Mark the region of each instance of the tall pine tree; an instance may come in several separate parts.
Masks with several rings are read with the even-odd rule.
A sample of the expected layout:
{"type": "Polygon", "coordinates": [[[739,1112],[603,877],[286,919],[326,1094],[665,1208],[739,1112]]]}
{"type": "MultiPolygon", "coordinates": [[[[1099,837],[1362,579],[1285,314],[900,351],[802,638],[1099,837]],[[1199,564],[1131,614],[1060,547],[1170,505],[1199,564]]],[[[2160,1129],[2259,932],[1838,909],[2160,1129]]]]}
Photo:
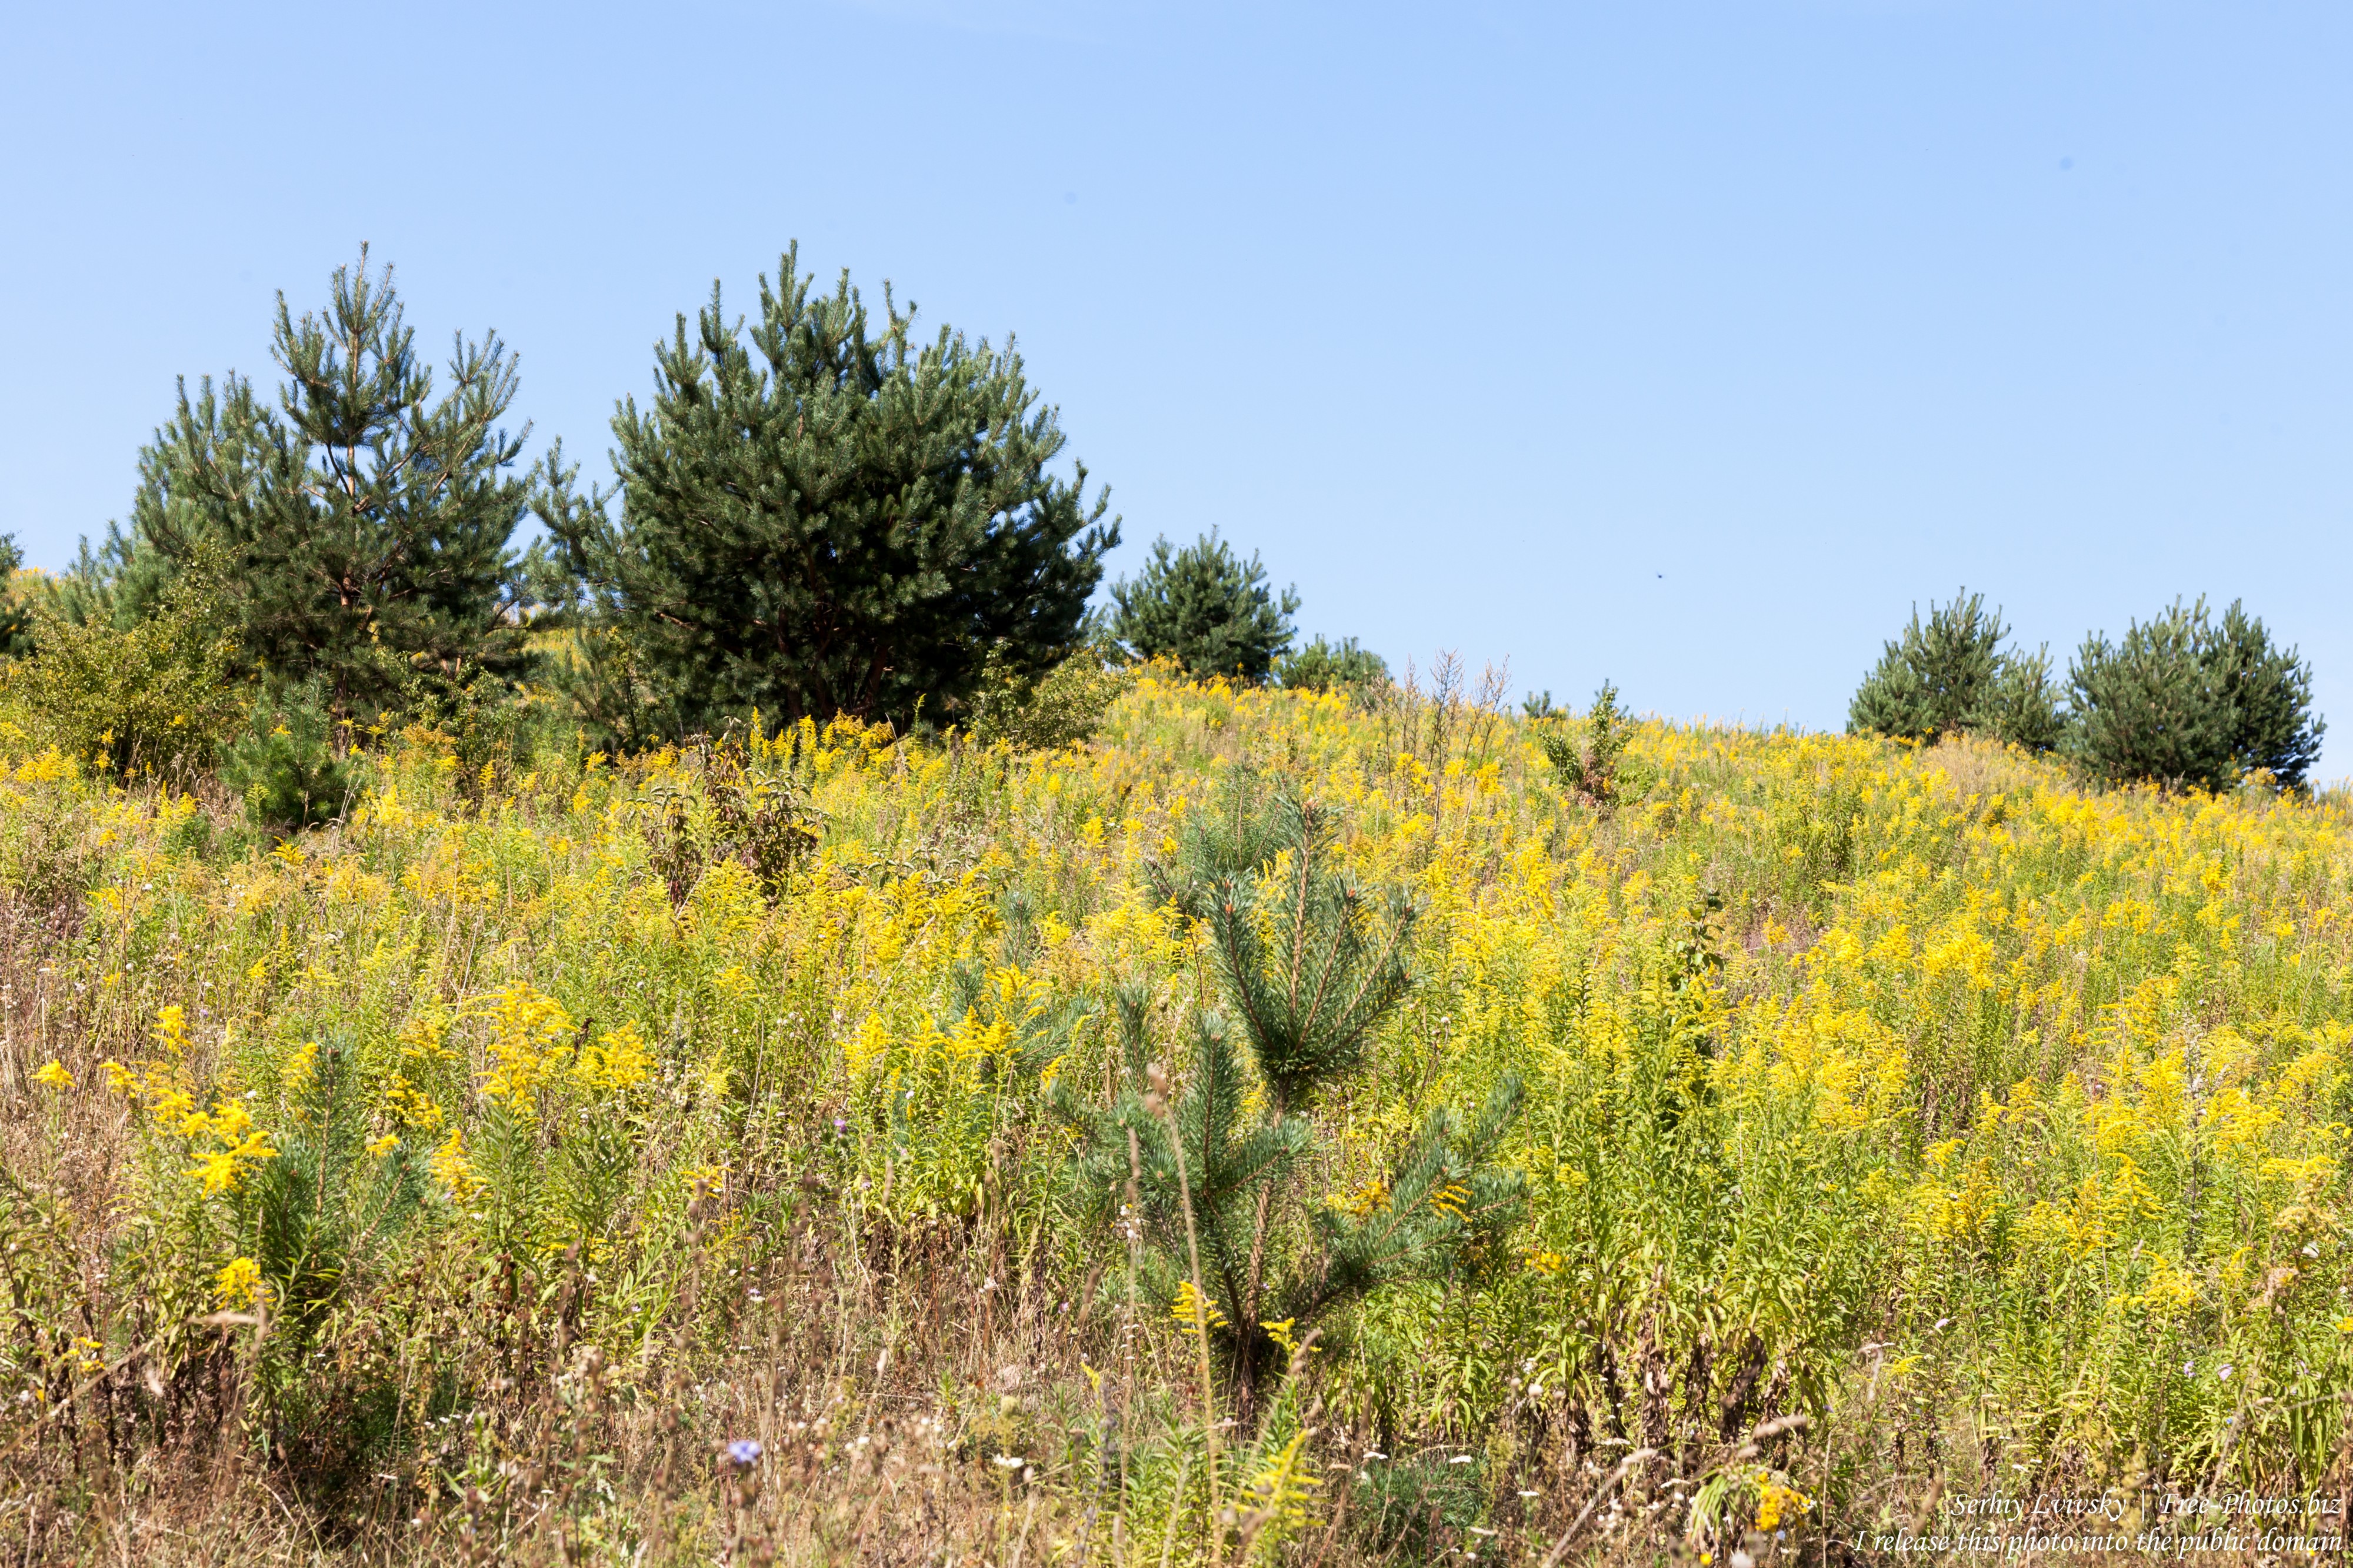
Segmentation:
{"type": "Polygon", "coordinates": [[[1118,532],[1102,493],[1086,505],[1084,465],[1069,482],[1047,472],[1065,445],[1055,408],[1039,406],[1018,355],[944,328],[925,343],[888,297],[877,321],[844,274],[830,294],[815,294],[793,248],[783,257],[777,280],[761,278],[758,318],[748,331],[724,316],[718,287],[691,328],[683,314],[657,355],[657,387],[650,409],[628,400],[616,415],[618,520],[596,493],[582,498],[557,471],[541,509],[585,592],[590,685],[634,711],[607,718],[612,728],[705,729],[757,708],[769,723],[845,714],[904,721],[915,714],[953,715],[969,702],[992,653],[1001,672],[1033,678],[1079,645],[1083,610],[1118,532]]]}
{"type": "Polygon", "coordinates": [[[128,624],[150,612],[164,584],[207,548],[225,560],[232,590],[227,607],[240,647],[276,679],[321,681],[341,708],[373,708],[391,700],[415,669],[454,673],[462,662],[498,670],[514,668],[522,653],[511,536],[529,506],[530,479],[513,470],[527,430],[512,435],[500,426],[518,390],[515,363],[494,334],[454,343],[447,390],[436,398],[434,370],[418,356],[388,268],[371,278],[364,245],[356,267],[334,270],[326,310],[295,319],[280,294],[271,353],[286,378],[272,404],[237,374],[180,391],[176,413],[142,451],[131,529],[114,531],[103,552],[89,552],[67,595],[69,611],[128,624]]]}

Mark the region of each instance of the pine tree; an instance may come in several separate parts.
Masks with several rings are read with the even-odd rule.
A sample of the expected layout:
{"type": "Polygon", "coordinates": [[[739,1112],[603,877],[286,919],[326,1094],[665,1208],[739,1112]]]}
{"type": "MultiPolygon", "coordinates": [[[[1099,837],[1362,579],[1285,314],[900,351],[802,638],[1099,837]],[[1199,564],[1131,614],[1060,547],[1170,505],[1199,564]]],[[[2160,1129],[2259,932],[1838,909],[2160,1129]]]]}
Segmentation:
{"type": "Polygon", "coordinates": [[[1407,963],[1415,910],[1399,894],[1377,900],[1338,868],[1335,825],[1326,808],[1282,791],[1262,805],[1248,774],[1238,770],[1219,804],[1188,816],[1178,862],[1155,870],[1161,895],[1209,929],[1219,985],[1231,1012],[1202,1008],[1192,1018],[1192,1068],[1172,1100],[1155,1081],[1148,1058],[1147,994],[1129,986],[1117,994],[1127,1089],[1109,1108],[1082,1107],[1064,1090],[1063,1110],[1087,1135],[1077,1180],[1100,1201],[1126,1191],[1133,1173],[1158,1289],[1197,1329],[1216,1338],[1244,1414],[1283,1355],[1332,1311],[1392,1282],[1443,1277],[1498,1235],[1518,1212],[1523,1184],[1493,1160],[1522,1098],[1518,1079],[1507,1078],[1469,1123],[1449,1110],[1433,1111],[1386,1173],[1345,1205],[1310,1203],[1303,1187],[1319,1152],[1312,1109],[1356,1070],[1373,1032],[1406,997],[1414,981],[1407,963]],[[1196,1239],[1202,1267],[1198,1298],[1188,1270],[1196,1239]]]}
{"type": "Polygon", "coordinates": [[[2114,783],[2152,782],[2168,790],[2226,791],[2259,771],[2282,788],[2301,789],[2318,753],[2325,723],[2311,712],[2311,668],[2293,649],[2275,649],[2263,623],[2233,601],[2217,624],[2201,598],[2187,607],[2179,601],[2147,622],[2134,622],[2113,646],[2103,635],[2087,638],[2069,673],[2078,721],[2068,748],[2093,773],[2114,783]]]}
{"type": "Polygon", "coordinates": [[[1152,555],[1135,578],[1113,585],[1113,633],[1140,658],[1170,658],[1193,675],[1235,677],[1254,683],[1265,680],[1293,638],[1292,617],[1301,604],[1295,592],[1288,589],[1277,597],[1256,554],[1244,563],[1213,531],[1187,547],[1175,550],[1165,537],[1155,540],[1152,555]]]}
{"type": "Polygon", "coordinates": [[[1119,534],[1103,495],[1084,505],[1085,468],[1068,482],[1046,471],[1065,445],[1056,409],[1038,406],[1018,355],[944,328],[924,344],[885,291],[885,319],[876,323],[845,272],[830,295],[813,295],[794,247],[784,256],[777,282],[761,278],[759,315],[748,336],[723,315],[718,286],[691,330],[681,314],[671,341],[657,348],[657,392],[649,410],[626,401],[615,417],[619,518],[551,462],[541,510],[586,595],[587,665],[604,689],[644,710],[629,721],[693,731],[759,710],[768,723],[846,713],[865,718],[953,717],[970,700],[992,650],[1003,673],[1032,679],[1078,647],[1085,603],[1119,534]]]}
{"type": "Polygon", "coordinates": [[[371,279],[365,246],[355,268],[335,269],[326,311],[295,318],[280,294],[271,353],[286,378],[273,406],[233,372],[216,392],[207,377],[193,399],[183,383],[176,414],[143,451],[131,531],[115,534],[105,560],[85,554],[86,605],[121,623],[146,613],[161,585],[202,548],[219,547],[228,562],[239,646],[275,679],[320,682],[341,710],[386,706],[418,669],[454,677],[464,664],[510,671],[519,665],[522,642],[509,542],[528,505],[530,482],[512,469],[525,437],[499,426],[518,389],[515,364],[495,335],[454,343],[448,390],[436,399],[433,370],[418,356],[388,268],[371,279]]]}
{"type": "Polygon", "coordinates": [[[2056,744],[2063,725],[2052,683],[2047,648],[2030,655],[2002,649],[2008,630],[1998,609],[1988,612],[1981,595],[1962,590],[1949,605],[1933,605],[1925,626],[1916,610],[1899,639],[1885,643],[1882,658],[1862,682],[1852,700],[1848,730],[1932,743],[1946,734],[1978,731],[2037,752],[2056,744]]]}
{"type": "Polygon", "coordinates": [[[418,356],[387,266],[372,279],[364,245],[356,267],[334,270],[326,311],[295,318],[280,294],[271,353],[286,378],[273,405],[234,372],[190,395],[183,381],[175,414],[142,451],[130,530],[114,529],[103,552],[89,551],[60,596],[69,618],[126,626],[151,613],[163,589],[199,551],[218,550],[227,563],[237,641],[275,679],[320,682],[342,710],[391,703],[417,669],[454,674],[462,663],[512,670],[521,657],[509,540],[527,509],[530,484],[512,469],[524,437],[499,427],[517,392],[516,366],[495,335],[454,344],[448,390],[436,399],[434,371],[418,356]]]}

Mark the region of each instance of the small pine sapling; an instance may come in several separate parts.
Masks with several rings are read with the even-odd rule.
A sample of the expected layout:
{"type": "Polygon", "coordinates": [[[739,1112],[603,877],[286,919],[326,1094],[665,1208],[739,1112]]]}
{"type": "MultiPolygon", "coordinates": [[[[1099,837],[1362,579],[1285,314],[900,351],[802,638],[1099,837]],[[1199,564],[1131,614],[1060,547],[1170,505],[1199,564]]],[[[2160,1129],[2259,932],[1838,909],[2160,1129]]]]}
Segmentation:
{"type": "Polygon", "coordinates": [[[1190,817],[1176,865],[1154,868],[1161,896],[1209,929],[1213,964],[1230,1011],[1201,1008],[1191,1016],[1191,1069],[1164,1104],[1150,1087],[1148,994],[1130,984],[1115,998],[1127,1085],[1108,1108],[1087,1107],[1064,1092],[1062,1110],[1087,1133],[1077,1176],[1083,1190],[1103,1199],[1126,1191],[1134,1158],[1141,1223],[1155,1289],[1219,1348],[1240,1411],[1250,1416],[1264,1385],[1327,1314],[1392,1282],[1444,1276],[1517,1215],[1523,1183],[1493,1160],[1522,1099],[1518,1079],[1507,1077],[1468,1122],[1444,1108],[1431,1114],[1388,1172],[1346,1206],[1308,1203],[1303,1186],[1320,1149],[1312,1107],[1355,1071],[1373,1034],[1414,984],[1407,959],[1417,911],[1400,894],[1376,900],[1339,867],[1335,824],[1327,808],[1282,791],[1261,809],[1248,773],[1237,773],[1218,806],[1190,817]]]}

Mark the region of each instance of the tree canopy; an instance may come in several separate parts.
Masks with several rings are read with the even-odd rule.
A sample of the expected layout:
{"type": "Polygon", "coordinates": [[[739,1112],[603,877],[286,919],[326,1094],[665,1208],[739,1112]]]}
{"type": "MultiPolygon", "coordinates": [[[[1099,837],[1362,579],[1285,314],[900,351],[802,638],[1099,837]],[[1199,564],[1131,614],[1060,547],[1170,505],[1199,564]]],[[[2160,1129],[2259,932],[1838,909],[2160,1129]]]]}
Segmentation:
{"type": "Polygon", "coordinates": [[[2069,673],[2076,720],[2067,749],[2092,772],[2113,782],[2150,781],[2170,789],[2225,790],[2260,771],[2283,788],[2300,789],[2318,754],[2326,723],[2311,711],[2311,668],[2293,649],[2275,649],[2263,625],[2234,601],[2216,622],[2202,597],[2187,607],[2179,601],[2147,622],[2134,622],[2114,645],[2103,635],[2087,637],[2069,673]]]}

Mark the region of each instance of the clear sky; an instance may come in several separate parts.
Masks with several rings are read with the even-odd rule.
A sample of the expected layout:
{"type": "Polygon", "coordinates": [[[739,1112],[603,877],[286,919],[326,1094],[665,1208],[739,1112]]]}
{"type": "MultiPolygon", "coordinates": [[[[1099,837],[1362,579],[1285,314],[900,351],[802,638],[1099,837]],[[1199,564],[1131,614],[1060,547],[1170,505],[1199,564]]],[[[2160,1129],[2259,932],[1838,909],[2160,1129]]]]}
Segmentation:
{"type": "Polygon", "coordinates": [[[2340,4],[1847,3],[1446,5],[887,0],[870,5],[31,7],[13,12],[0,59],[0,526],[52,567],[128,508],[137,447],[168,413],[176,374],[266,374],[272,291],[307,309],[364,238],[393,264],[422,342],[494,326],[522,357],[521,416],[601,471],[614,399],[650,387],[651,342],[721,279],[740,306],[796,237],[806,264],[918,300],[924,319],[1018,342],[1081,458],[1113,486],[1129,570],[1153,538],[1219,528],[1303,593],[1305,630],[1359,636],[1396,664],[1448,647],[1579,704],[1607,675],[1641,709],[1836,728],[1855,681],[1915,601],[1981,587],[2028,640],[2063,649],[2186,594],[2242,599],[2316,663],[2331,776],[2353,772],[2353,628],[2343,610],[2353,483],[2353,9],[2340,4]]]}

